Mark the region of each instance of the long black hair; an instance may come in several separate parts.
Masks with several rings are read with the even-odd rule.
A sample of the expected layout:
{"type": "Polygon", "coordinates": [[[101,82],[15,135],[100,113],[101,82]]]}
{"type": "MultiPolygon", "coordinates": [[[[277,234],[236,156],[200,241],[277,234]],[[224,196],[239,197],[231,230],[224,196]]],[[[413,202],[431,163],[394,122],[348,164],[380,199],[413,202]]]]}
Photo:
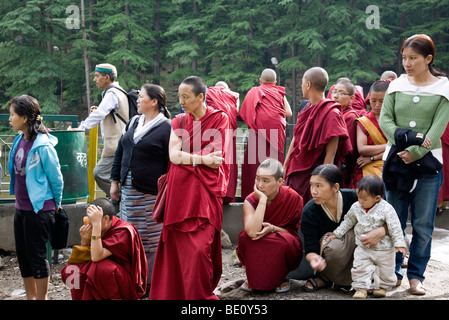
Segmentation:
{"type": "Polygon", "coordinates": [[[41,110],[40,106],[38,102],[34,97],[27,95],[22,95],[17,97],[13,98],[9,101],[9,105],[13,108],[14,112],[20,116],[28,118],[27,119],[28,135],[27,139],[31,140],[35,139],[38,133],[48,134],[47,129],[43,124],[43,118],[41,114],[41,110]]]}

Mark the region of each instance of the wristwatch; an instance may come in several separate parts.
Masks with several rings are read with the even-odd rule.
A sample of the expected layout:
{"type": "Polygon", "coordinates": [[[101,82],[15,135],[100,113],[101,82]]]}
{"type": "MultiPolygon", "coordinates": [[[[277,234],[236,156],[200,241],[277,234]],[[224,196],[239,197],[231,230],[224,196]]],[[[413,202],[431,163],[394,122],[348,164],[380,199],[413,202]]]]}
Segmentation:
{"type": "Polygon", "coordinates": [[[100,236],[96,236],[92,235],[91,238],[93,240],[99,239],[102,237],[100,236]]]}
{"type": "Polygon", "coordinates": [[[373,163],[374,160],[374,157],[372,156],[371,155],[370,159],[373,163]]]}

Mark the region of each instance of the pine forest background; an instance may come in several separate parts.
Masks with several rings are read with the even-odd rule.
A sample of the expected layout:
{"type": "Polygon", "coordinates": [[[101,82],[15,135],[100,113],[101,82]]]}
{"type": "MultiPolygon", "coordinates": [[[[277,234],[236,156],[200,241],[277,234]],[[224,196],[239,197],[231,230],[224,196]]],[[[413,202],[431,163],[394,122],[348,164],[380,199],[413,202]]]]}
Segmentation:
{"type": "Polygon", "coordinates": [[[276,69],[281,85],[286,86],[289,102],[297,109],[302,99],[301,81],[304,71],[313,66],[323,66],[329,73],[331,85],[339,77],[346,76],[366,88],[386,70],[393,70],[399,74],[403,73],[399,49],[405,37],[418,33],[425,33],[432,37],[437,49],[435,68],[449,74],[449,0],[336,1],[326,0],[144,0],[137,1],[77,0],[34,0],[28,1],[2,0],[0,7],[0,113],[8,113],[6,102],[15,95],[28,94],[36,97],[43,108],[43,113],[80,115],[80,121],[86,117],[90,106],[99,102],[101,93],[92,81],[95,64],[106,62],[117,66],[119,83],[126,89],[137,88],[148,82],[162,85],[168,94],[168,108],[176,113],[179,109],[176,90],[181,80],[190,75],[198,75],[204,78],[209,87],[219,80],[227,81],[231,89],[240,93],[242,102],[247,91],[258,83],[261,71],[265,68],[276,69]],[[379,9],[379,28],[367,28],[367,22],[373,13],[366,10],[372,4],[379,9]],[[278,60],[278,65],[272,64],[272,56],[278,60]],[[86,74],[90,83],[86,86],[86,74]]]}

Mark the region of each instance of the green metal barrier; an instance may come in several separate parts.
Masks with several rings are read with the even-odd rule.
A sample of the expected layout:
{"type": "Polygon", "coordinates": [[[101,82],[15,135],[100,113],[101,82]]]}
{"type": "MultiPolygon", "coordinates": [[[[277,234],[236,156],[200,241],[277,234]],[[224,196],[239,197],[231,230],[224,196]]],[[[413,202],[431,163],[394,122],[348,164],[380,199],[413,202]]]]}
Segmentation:
{"type": "Polygon", "coordinates": [[[51,131],[50,134],[58,138],[58,143],[55,147],[58,156],[62,174],[64,179],[64,185],[62,203],[76,203],[77,200],[86,199],[89,197],[88,176],[87,166],[88,162],[85,143],[85,130],[73,130],[59,131],[51,131]]]}

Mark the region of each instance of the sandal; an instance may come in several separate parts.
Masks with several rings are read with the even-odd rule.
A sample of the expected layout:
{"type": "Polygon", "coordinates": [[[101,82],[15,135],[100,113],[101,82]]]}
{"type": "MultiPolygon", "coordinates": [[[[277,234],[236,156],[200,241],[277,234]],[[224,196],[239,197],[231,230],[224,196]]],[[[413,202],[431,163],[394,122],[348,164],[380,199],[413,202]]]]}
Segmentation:
{"type": "Polygon", "coordinates": [[[291,288],[290,282],[289,279],[285,279],[275,290],[276,293],[281,293],[289,291],[291,288]]]}
{"type": "Polygon", "coordinates": [[[323,289],[328,288],[332,286],[332,282],[326,281],[319,277],[317,278],[309,278],[306,283],[303,287],[303,290],[306,292],[314,292],[323,289]],[[316,279],[319,279],[325,284],[321,286],[318,286],[316,279]],[[307,287],[307,283],[310,283],[312,286],[312,288],[307,287]]]}
{"type": "Polygon", "coordinates": [[[357,299],[366,299],[367,295],[367,290],[363,289],[358,289],[354,294],[352,298],[357,299]]]}
{"type": "Polygon", "coordinates": [[[386,297],[386,289],[381,288],[379,289],[374,289],[373,292],[373,297],[379,298],[386,297]]]}
{"type": "Polygon", "coordinates": [[[424,295],[426,294],[426,290],[423,285],[421,281],[418,279],[412,279],[409,281],[410,287],[410,289],[409,290],[411,294],[416,295],[424,295]]]}
{"type": "Polygon", "coordinates": [[[443,206],[438,206],[437,209],[436,215],[437,213],[438,215],[443,213],[444,211],[444,210],[443,206]]]}
{"type": "Polygon", "coordinates": [[[253,289],[249,287],[249,284],[247,279],[246,281],[239,287],[243,290],[247,292],[253,292],[253,289]]]}

